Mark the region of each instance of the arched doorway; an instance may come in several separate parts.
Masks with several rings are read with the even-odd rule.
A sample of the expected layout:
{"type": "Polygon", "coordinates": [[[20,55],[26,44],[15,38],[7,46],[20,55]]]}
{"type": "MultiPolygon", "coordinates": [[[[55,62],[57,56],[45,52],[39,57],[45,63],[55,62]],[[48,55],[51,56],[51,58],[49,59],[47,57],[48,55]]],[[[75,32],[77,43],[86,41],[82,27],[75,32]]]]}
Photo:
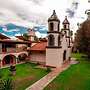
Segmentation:
{"type": "Polygon", "coordinates": [[[18,63],[21,62],[26,61],[27,55],[28,54],[23,53],[19,55],[18,58],[18,63]]]}
{"type": "Polygon", "coordinates": [[[63,55],[63,61],[67,60],[66,59],[66,50],[64,50],[63,55]]]}
{"type": "Polygon", "coordinates": [[[5,65],[15,64],[16,62],[16,57],[13,55],[6,55],[3,59],[2,63],[3,67],[5,65]]]}

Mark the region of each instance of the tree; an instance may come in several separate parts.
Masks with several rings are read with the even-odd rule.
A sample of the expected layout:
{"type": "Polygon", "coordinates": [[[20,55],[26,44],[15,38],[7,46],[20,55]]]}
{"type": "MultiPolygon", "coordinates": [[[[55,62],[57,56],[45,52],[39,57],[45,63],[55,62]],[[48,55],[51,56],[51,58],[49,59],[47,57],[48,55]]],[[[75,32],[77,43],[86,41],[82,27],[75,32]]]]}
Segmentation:
{"type": "Polygon", "coordinates": [[[0,80],[0,90],[13,90],[14,86],[13,82],[11,78],[7,78],[9,79],[0,80]]]}
{"type": "Polygon", "coordinates": [[[36,35],[34,38],[35,41],[39,41],[39,39],[36,35]]]}
{"type": "Polygon", "coordinates": [[[27,33],[24,33],[23,36],[24,40],[28,41],[29,39],[29,37],[27,33]]]}
{"type": "Polygon", "coordinates": [[[3,74],[1,68],[0,69],[0,78],[2,78],[3,74]]]}
{"type": "Polygon", "coordinates": [[[86,21],[82,23],[81,28],[80,26],[79,31],[78,29],[76,35],[75,40],[75,44],[77,49],[79,49],[79,51],[84,53],[88,55],[89,58],[90,56],[90,20],[86,20],[86,21]]]}

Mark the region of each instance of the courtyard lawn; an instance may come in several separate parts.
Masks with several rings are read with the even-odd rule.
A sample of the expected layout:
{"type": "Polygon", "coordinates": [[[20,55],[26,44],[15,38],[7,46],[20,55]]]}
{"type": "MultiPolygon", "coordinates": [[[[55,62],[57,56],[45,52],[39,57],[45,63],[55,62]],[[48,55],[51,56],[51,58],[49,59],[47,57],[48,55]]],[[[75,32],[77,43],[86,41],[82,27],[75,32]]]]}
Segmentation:
{"type": "Polygon", "coordinates": [[[23,63],[25,64],[16,65],[16,75],[14,76],[10,76],[10,73],[9,68],[2,69],[2,75],[3,75],[2,79],[7,79],[5,78],[11,77],[13,80],[15,84],[14,90],[24,90],[29,86],[41,78],[47,74],[46,70],[44,69],[36,68],[37,65],[32,63],[23,63]]]}
{"type": "Polygon", "coordinates": [[[90,61],[86,59],[83,57],[81,56],[84,54],[72,54],[72,57],[78,58],[77,59],[79,62],[79,64],[73,65],[67,70],[66,70],[60,74],[57,78],[52,81],[44,90],[90,90],[90,61]]]}

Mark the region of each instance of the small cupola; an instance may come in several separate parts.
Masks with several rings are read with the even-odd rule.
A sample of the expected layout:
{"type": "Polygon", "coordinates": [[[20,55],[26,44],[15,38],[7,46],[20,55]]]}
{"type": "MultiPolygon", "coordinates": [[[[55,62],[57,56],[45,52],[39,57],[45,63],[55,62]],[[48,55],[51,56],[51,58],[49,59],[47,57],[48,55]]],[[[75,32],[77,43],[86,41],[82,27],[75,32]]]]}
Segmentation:
{"type": "Polygon", "coordinates": [[[50,32],[55,31],[59,31],[60,29],[60,21],[57,16],[55,10],[53,10],[53,13],[48,20],[48,24],[49,30],[50,32]]]}
{"type": "Polygon", "coordinates": [[[62,24],[63,24],[63,29],[69,29],[69,26],[70,24],[67,18],[67,16],[65,16],[65,19],[62,24]]]}
{"type": "Polygon", "coordinates": [[[57,16],[55,10],[53,10],[53,14],[51,16],[48,20],[48,22],[53,21],[59,21],[60,23],[60,21],[57,16]]]}
{"type": "Polygon", "coordinates": [[[36,34],[35,33],[34,29],[28,29],[28,33],[29,39],[30,41],[34,41],[35,39],[36,34]]]}

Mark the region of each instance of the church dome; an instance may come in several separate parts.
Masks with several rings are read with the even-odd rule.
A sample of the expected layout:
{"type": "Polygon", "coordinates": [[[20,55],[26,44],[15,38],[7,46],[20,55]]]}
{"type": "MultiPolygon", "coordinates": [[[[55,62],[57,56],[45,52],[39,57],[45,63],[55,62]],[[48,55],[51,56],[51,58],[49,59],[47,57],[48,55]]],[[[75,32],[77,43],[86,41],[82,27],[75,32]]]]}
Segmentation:
{"type": "Polygon", "coordinates": [[[63,20],[63,24],[70,24],[68,20],[67,21],[67,17],[66,15],[64,22],[63,20]]]}
{"type": "Polygon", "coordinates": [[[53,10],[53,14],[51,16],[48,20],[48,22],[51,21],[59,21],[60,23],[60,21],[57,16],[55,10],[53,10]]]}

